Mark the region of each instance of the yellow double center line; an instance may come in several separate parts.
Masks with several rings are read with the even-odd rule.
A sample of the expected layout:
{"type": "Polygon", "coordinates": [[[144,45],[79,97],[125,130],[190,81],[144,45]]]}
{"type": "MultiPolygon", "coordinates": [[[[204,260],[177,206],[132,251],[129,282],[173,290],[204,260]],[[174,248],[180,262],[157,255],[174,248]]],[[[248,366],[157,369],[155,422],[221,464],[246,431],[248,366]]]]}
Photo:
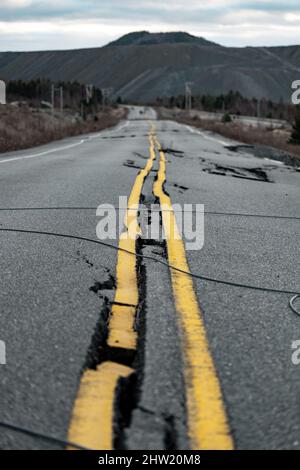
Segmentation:
{"type": "MultiPolygon", "coordinates": [[[[124,219],[125,231],[120,235],[118,258],[116,272],[116,280],[117,288],[108,326],[108,332],[107,345],[112,348],[120,348],[126,350],[136,350],[137,344],[137,333],[134,327],[139,298],[136,264],[136,241],[141,232],[137,218],[141,194],[144,182],[151,170],[156,156],[153,142],[152,127],[149,136],[151,142],[150,149],[150,156],[145,167],[137,176],[128,201],[128,207],[124,219]],[[129,253],[121,250],[127,250],[129,253]]],[[[82,376],[69,427],[68,440],[90,449],[99,450],[113,450],[113,438],[115,394],[119,380],[124,377],[129,377],[134,371],[129,367],[111,361],[107,361],[98,366],[96,370],[86,370],[82,376]]]]}
{"type": "MultiPolygon", "coordinates": [[[[119,251],[116,275],[117,288],[115,298],[115,303],[112,310],[112,316],[109,323],[109,327],[108,346],[134,350],[136,349],[137,339],[137,334],[134,328],[135,317],[138,304],[138,286],[136,264],[136,257],[123,251],[119,251]]],[[[120,248],[136,255],[136,241],[141,232],[138,222],[138,212],[143,185],[146,178],[152,169],[156,155],[152,144],[150,146],[150,156],[145,167],[137,176],[128,201],[128,208],[125,217],[125,223],[126,229],[121,235],[119,245],[120,248]]],[[[149,136],[151,143],[153,139],[151,131],[149,136]]]]}
{"type": "MultiPolygon", "coordinates": [[[[188,431],[191,449],[233,450],[233,444],[229,431],[220,386],[209,349],[202,317],[191,277],[187,274],[171,269],[170,273],[180,333],[183,355],[188,417],[188,431]]],[[[149,135],[150,147],[150,157],[145,167],[136,178],[129,200],[125,218],[125,229],[120,238],[119,247],[132,253],[119,252],[116,275],[117,281],[117,288],[108,328],[108,346],[112,348],[122,348],[126,350],[135,350],[137,346],[137,333],[134,328],[138,298],[138,285],[136,267],[136,240],[140,233],[137,217],[139,204],[144,181],[151,171],[158,149],[160,158],[158,177],[153,186],[154,195],[159,199],[162,212],[163,227],[167,243],[168,258],[170,265],[189,274],[184,244],[180,236],[170,197],[163,191],[166,180],[166,157],[154,133],[153,125],[149,135]]],[[[129,376],[134,371],[129,367],[108,361],[103,363],[94,371],[88,370],[83,374],[74,408],[69,431],[69,440],[88,448],[99,450],[113,450],[114,399],[117,385],[120,378],[129,376]]]]}

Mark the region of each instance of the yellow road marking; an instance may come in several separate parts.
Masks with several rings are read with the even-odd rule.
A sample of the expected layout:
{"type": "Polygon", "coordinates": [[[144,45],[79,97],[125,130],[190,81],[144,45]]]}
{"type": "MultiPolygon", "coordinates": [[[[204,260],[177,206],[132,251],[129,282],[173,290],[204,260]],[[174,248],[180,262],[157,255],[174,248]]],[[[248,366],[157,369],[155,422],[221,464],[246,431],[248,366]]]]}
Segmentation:
{"type": "MultiPolygon", "coordinates": [[[[210,353],[201,311],[199,307],[192,280],[190,276],[171,269],[172,286],[183,344],[184,369],[186,388],[188,420],[188,430],[191,447],[196,450],[233,450],[233,444],[228,425],[219,382],[216,373],[212,357],[210,353]]],[[[162,211],[163,226],[167,242],[168,260],[171,265],[189,273],[189,267],[187,262],[184,244],[179,233],[170,197],[165,194],[163,187],[166,180],[166,157],[156,137],[155,142],[160,154],[160,160],[158,176],[153,188],[155,196],[159,198],[162,211]]],[[[154,146],[153,140],[150,139],[150,146],[154,146]]]]}
{"type": "Polygon", "coordinates": [[[134,371],[130,368],[113,362],[105,362],[99,366],[94,370],[87,370],[84,374],[82,378],[78,395],[74,406],[72,420],[68,436],[69,441],[79,443],[83,446],[93,450],[113,450],[113,436],[114,404],[115,391],[118,381],[121,377],[127,377],[134,371]]]}
{"type": "MultiPolygon", "coordinates": [[[[204,325],[191,278],[185,274],[172,270],[171,275],[173,292],[183,340],[186,392],[187,398],[189,438],[193,449],[233,449],[233,444],[229,431],[221,391],[207,342],[204,325]]],[[[100,450],[111,450],[113,446],[114,401],[116,388],[119,378],[128,376],[134,371],[130,368],[113,362],[104,362],[94,371],[88,370],[83,375],[74,408],[68,436],[69,440],[91,449],[100,450]]],[[[166,159],[161,147],[152,130],[149,135],[150,145],[150,157],[145,167],[136,178],[129,200],[125,218],[126,229],[120,237],[119,246],[136,254],[136,239],[140,233],[137,217],[141,192],[146,177],[151,170],[156,157],[155,143],[159,151],[160,161],[158,177],[153,189],[161,204],[164,230],[167,237],[167,243],[169,262],[180,269],[189,271],[183,242],[179,233],[170,198],[164,193],[163,186],[166,180],[166,159]],[[168,211],[164,212],[165,207],[168,211]]],[[[129,349],[136,349],[137,334],[134,329],[135,314],[138,303],[138,288],[136,272],[136,257],[124,252],[119,252],[117,267],[117,286],[115,302],[128,305],[114,305],[109,325],[108,344],[112,347],[119,347],[129,349]]]]}
{"type": "MultiPolygon", "coordinates": [[[[137,334],[134,328],[136,311],[138,304],[138,285],[136,267],[136,257],[123,251],[118,251],[118,258],[116,276],[117,289],[115,296],[115,302],[122,305],[114,305],[112,309],[109,325],[109,331],[107,343],[110,347],[116,347],[128,349],[136,349],[137,339],[137,334]]],[[[150,131],[149,138],[152,145],[150,143],[150,156],[145,167],[137,176],[128,201],[128,207],[125,216],[125,229],[120,238],[119,247],[136,254],[136,240],[141,232],[137,219],[140,200],[142,190],[145,179],[151,171],[156,155],[153,146],[153,142],[152,131],[150,131]]]]}
{"type": "MultiPolygon", "coordinates": [[[[109,361],[98,366],[96,370],[86,370],[81,379],[78,395],[75,403],[69,428],[68,439],[90,449],[101,450],[113,450],[113,442],[114,402],[116,386],[120,378],[128,376],[134,371],[130,368],[109,361]]],[[[138,285],[136,269],[136,256],[119,250],[116,273],[117,287],[115,297],[115,302],[122,305],[113,305],[109,322],[107,343],[110,347],[114,347],[135,350],[137,342],[137,334],[134,328],[136,309],[138,305],[138,285]]],[[[150,144],[150,156],[145,167],[137,176],[130,195],[124,221],[126,229],[120,236],[119,247],[136,255],[136,240],[141,231],[137,221],[139,203],[144,182],[152,168],[156,155],[154,148],[150,144]]],[[[148,136],[153,144],[152,130],[148,136]]]]}

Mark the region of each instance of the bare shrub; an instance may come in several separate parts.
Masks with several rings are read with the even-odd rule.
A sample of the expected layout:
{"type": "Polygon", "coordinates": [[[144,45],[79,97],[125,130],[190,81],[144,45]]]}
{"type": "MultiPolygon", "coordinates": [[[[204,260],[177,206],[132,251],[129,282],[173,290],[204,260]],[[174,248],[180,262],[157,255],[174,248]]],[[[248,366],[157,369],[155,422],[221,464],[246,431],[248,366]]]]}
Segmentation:
{"type": "Polygon", "coordinates": [[[11,106],[0,106],[0,152],[11,151],[28,148],[47,143],[52,141],[87,133],[97,132],[116,125],[119,121],[125,117],[127,111],[123,108],[108,108],[104,111],[88,116],[86,121],[83,121],[79,118],[71,114],[60,115],[59,113],[54,115],[46,111],[31,109],[26,106],[18,108],[11,106]]]}

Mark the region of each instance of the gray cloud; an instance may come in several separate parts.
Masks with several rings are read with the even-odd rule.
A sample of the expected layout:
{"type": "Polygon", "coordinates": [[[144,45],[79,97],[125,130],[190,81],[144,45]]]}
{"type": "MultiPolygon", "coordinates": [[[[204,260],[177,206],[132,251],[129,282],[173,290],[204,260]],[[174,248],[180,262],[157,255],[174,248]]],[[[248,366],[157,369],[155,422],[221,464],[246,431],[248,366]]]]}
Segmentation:
{"type": "Polygon", "coordinates": [[[277,0],[217,0],[211,1],[185,0],[163,3],[159,0],[143,0],[139,2],[130,0],[61,0],[1,0],[0,35],[0,50],[45,48],[91,46],[101,45],[127,32],[138,29],[161,30],[186,30],[209,38],[227,45],[264,44],[275,44],[280,37],[280,43],[300,43],[300,33],[297,28],[300,11],[299,0],[288,0],[284,2],[277,0]],[[26,24],[31,26],[29,31],[26,24]],[[277,34],[273,35],[276,27],[277,34]]]}
{"type": "Polygon", "coordinates": [[[282,13],[300,10],[299,1],[289,0],[284,2],[276,0],[268,1],[224,0],[204,1],[181,1],[171,2],[164,4],[159,0],[145,1],[139,1],[138,6],[136,1],[106,0],[63,0],[59,1],[55,0],[2,0],[2,3],[1,20],[14,21],[17,19],[24,20],[58,18],[62,17],[66,19],[77,18],[88,19],[86,18],[111,19],[150,19],[163,20],[167,22],[182,21],[205,21],[213,19],[217,21],[224,13],[240,11],[239,12],[250,10],[269,13],[272,12],[278,12],[282,13]]]}

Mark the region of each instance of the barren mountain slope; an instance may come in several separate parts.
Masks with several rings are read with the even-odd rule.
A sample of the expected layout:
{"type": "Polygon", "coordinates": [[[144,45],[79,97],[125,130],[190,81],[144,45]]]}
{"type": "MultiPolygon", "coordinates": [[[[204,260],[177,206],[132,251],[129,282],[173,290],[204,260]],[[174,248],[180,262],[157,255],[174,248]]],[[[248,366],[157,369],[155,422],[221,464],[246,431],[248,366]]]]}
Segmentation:
{"type": "Polygon", "coordinates": [[[144,31],[127,35],[115,42],[101,48],[62,51],[14,52],[0,53],[0,77],[5,80],[18,79],[49,78],[55,80],[77,80],[83,83],[91,83],[101,87],[113,87],[116,95],[141,102],[152,100],[159,96],[167,96],[183,94],[185,81],[192,81],[194,93],[209,93],[214,94],[225,93],[231,90],[240,91],[244,96],[278,100],[282,98],[287,101],[291,98],[291,82],[300,78],[300,46],[261,48],[248,47],[244,48],[234,48],[224,47],[186,33],[167,33],[151,34],[144,31]]]}

